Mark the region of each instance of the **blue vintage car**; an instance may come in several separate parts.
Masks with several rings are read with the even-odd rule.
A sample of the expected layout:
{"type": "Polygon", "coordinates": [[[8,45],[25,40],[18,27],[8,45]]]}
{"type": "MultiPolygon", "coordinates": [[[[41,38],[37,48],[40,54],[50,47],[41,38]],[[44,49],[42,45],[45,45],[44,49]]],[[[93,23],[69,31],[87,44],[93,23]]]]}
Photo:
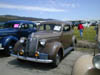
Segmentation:
{"type": "Polygon", "coordinates": [[[38,31],[37,30],[37,28],[36,23],[30,21],[22,20],[15,20],[13,21],[9,21],[4,24],[2,29],[0,29],[0,52],[2,50],[5,54],[9,56],[10,55],[10,51],[12,50],[15,44],[18,40],[20,37],[27,37],[30,33],[38,31]]]}

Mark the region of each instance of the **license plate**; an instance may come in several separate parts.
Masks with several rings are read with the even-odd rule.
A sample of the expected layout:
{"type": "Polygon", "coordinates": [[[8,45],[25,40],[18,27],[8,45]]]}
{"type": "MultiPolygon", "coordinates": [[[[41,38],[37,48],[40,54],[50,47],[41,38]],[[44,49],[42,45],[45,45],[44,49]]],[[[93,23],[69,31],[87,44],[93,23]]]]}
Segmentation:
{"type": "Polygon", "coordinates": [[[0,48],[2,48],[2,44],[0,42],[0,48]]]}
{"type": "Polygon", "coordinates": [[[44,59],[44,60],[48,59],[48,54],[42,53],[38,54],[41,55],[39,57],[40,59],[44,59]]]}

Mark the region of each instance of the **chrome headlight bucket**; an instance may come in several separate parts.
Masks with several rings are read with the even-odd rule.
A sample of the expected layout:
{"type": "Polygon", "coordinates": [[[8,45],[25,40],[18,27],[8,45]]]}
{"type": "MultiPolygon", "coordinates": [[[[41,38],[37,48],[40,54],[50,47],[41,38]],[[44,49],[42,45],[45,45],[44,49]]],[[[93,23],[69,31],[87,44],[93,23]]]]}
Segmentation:
{"type": "Polygon", "coordinates": [[[24,43],[26,39],[27,38],[22,37],[24,38],[22,38],[18,41],[20,41],[20,43],[24,43]]]}
{"type": "Polygon", "coordinates": [[[93,57],[93,64],[95,68],[100,69],[100,54],[97,54],[97,55],[93,57]]]}
{"type": "Polygon", "coordinates": [[[40,39],[40,45],[45,46],[46,42],[46,39],[42,39],[41,41],[40,39]]]}

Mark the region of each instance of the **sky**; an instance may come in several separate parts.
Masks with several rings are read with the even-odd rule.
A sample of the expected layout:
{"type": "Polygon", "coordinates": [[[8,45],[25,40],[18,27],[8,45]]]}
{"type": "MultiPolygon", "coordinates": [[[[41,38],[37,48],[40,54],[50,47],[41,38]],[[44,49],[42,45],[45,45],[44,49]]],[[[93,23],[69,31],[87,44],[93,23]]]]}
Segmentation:
{"type": "Polygon", "coordinates": [[[86,20],[84,19],[95,20],[93,19],[97,20],[99,19],[100,21],[100,0],[0,0],[0,15],[15,15],[19,16],[32,17],[39,18],[50,19],[65,20],[86,20]]]}

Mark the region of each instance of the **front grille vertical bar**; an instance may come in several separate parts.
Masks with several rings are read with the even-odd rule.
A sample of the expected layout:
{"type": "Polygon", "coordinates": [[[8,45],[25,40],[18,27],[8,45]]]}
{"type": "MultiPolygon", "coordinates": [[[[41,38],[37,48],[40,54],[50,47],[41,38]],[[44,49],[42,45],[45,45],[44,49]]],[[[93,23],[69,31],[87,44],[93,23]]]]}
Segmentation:
{"type": "Polygon", "coordinates": [[[28,56],[29,44],[29,39],[27,39],[26,44],[26,46],[24,50],[25,54],[24,52],[24,56],[28,56]]]}
{"type": "Polygon", "coordinates": [[[38,48],[38,39],[36,38],[30,38],[29,41],[28,45],[29,43],[29,51],[28,49],[29,56],[33,56],[35,52],[38,48]]]}

